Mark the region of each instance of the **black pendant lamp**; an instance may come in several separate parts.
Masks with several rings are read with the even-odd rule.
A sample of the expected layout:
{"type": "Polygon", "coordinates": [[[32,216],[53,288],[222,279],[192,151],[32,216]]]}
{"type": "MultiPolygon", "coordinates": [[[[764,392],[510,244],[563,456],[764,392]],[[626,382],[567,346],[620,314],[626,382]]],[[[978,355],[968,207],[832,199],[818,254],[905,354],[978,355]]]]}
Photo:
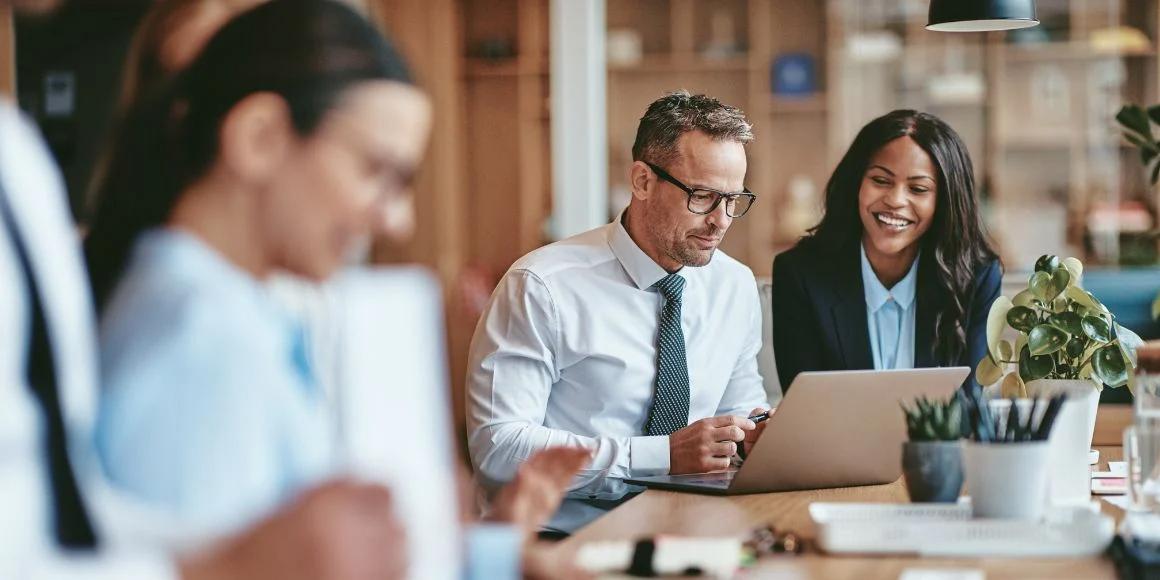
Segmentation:
{"type": "Polygon", "coordinates": [[[930,0],[927,30],[947,32],[980,32],[1009,30],[1032,27],[1039,24],[1036,13],[1034,0],[930,0]]]}

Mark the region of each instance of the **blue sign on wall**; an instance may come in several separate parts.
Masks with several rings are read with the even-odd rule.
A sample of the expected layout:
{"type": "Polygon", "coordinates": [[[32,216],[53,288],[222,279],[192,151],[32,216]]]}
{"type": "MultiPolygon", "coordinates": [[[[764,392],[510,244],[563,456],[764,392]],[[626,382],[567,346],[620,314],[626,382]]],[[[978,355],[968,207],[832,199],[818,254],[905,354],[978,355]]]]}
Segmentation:
{"type": "Polygon", "coordinates": [[[802,97],[811,95],[817,92],[815,59],[811,55],[802,53],[789,53],[778,56],[774,61],[772,67],[772,90],[775,95],[790,97],[802,97]]]}

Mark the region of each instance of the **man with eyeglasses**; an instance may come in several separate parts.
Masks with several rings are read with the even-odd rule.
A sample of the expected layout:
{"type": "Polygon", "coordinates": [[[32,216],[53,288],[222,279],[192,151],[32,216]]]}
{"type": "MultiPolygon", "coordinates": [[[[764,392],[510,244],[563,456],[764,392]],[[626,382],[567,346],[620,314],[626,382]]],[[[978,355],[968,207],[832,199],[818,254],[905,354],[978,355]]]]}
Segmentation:
{"type": "Polygon", "coordinates": [[[520,463],[539,449],[561,445],[585,446],[593,449],[593,462],[579,474],[549,529],[568,534],[641,489],[622,482],[627,477],[726,470],[739,445],[750,446],[761,430],[746,417],[768,406],[756,358],[761,345],[761,315],[756,281],[750,269],[716,249],[734,220],[746,214],[756,197],[743,186],[747,166],[745,146],[754,137],[744,113],[711,97],[679,91],[651,103],[639,124],[629,177],[632,191],[630,205],[614,222],[531,252],[516,262],[499,283],[474,333],[468,367],[467,417],[472,460],[485,486],[494,487],[510,479],[520,463]]]}

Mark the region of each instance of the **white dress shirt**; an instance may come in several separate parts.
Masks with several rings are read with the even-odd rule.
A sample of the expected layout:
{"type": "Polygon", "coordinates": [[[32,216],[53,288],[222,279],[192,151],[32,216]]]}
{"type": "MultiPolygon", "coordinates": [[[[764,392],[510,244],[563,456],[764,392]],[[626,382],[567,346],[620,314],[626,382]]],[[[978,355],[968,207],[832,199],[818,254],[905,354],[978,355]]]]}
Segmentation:
{"type": "Polygon", "coordinates": [[[58,552],[51,528],[51,490],[44,447],[44,420],[26,382],[25,369],[31,320],[23,275],[9,233],[0,221],[0,515],[0,577],[26,580],[71,579],[167,579],[176,576],[172,564],[158,552],[130,550],[123,517],[129,515],[102,484],[91,440],[97,398],[95,333],[79,241],[71,224],[62,181],[40,136],[11,103],[0,99],[0,178],[37,276],[50,337],[54,349],[62,408],[74,472],[103,549],[99,554],[79,555],[58,552]]]}
{"type": "MultiPolygon", "coordinates": [[[[477,327],[470,350],[467,391],[467,417],[472,459],[486,486],[510,480],[518,466],[537,450],[565,444],[593,448],[593,460],[574,481],[569,498],[612,501],[639,489],[622,483],[625,477],[664,474],[669,471],[669,436],[643,436],[655,389],[658,321],[665,298],[651,286],[668,274],[639,248],[619,221],[533,251],[516,262],[499,283],[477,327]]],[[[761,316],[756,280],[748,268],[718,250],[709,264],[700,268],[684,267],[678,274],[686,279],[682,302],[682,327],[686,346],[690,389],[689,422],[718,415],[747,415],[753,408],[767,405],[756,358],[761,345],[761,316]]]]}
{"type": "Polygon", "coordinates": [[[863,246],[861,253],[861,267],[867,311],[867,321],[873,361],[875,370],[904,369],[914,369],[917,270],[919,261],[917,257],[906,275],[890,289],[886,288],[873,270],[863,246]]]}

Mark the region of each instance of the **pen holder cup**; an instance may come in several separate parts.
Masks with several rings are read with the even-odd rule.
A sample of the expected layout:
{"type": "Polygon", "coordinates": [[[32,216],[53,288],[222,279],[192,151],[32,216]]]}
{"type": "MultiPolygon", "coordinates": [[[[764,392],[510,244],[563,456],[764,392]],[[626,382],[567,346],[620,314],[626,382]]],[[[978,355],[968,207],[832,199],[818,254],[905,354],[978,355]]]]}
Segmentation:
{"type": "MultiPolygon", "coordinates": [[[[1040,397],[1032,424],[1039,424],[1047,407],[1047,397],[1063,391],[1068,397],[1055,418],[1049,439],[1051,449],[1048,472],[1050,501],[1051,505],[1066,506],[1083,505],[1090,501],[1090,478],[1089,455],[1092,429],[1095,413],[1094,405],[1098,400],[1098,394],[1088,381],[1033,381],[1027,385],[1033,396],[1040,397]]],[[[1003,399],[989,400],[989,407],[1001,433],[1006,431],[1006,420],[1012,401],[1003,399]]],[[[1026,420],[1032,408],[1033,399],[1017,399],[1016,402],[1022,422],[1026,420]]]]}
{"type": "Polygon", "coordinates": [[[1047,501],[1049,456],[1050,448],[1048,441],[1039,441],[1020,443],[983,443],[968,441],[963,444],[964,473],[975,517],[1008,519],[1037,520],[1042,518],[1047,501]]]}

